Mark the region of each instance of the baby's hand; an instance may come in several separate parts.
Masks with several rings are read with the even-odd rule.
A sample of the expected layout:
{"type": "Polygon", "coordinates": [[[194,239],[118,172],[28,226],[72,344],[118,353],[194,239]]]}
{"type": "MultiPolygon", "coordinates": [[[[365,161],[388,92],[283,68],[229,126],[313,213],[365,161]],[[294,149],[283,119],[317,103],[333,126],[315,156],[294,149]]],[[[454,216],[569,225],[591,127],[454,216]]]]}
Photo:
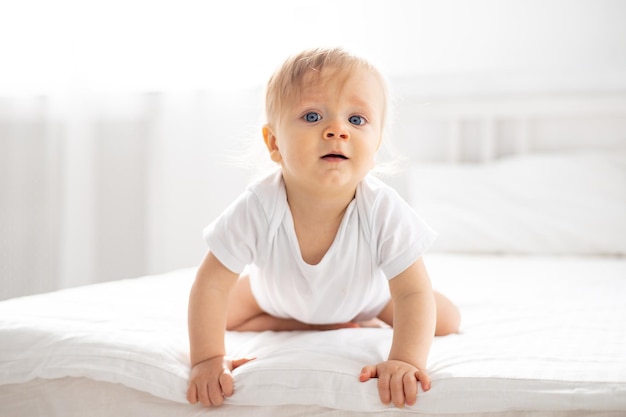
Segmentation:
{"type": "Polygon", "coordinates": [[[427,392],[430,388],[430,378],[426,372],[408,363],[396,360],[388,360],[375,366],[369,365],[363,368],[360,375],[360,381],[363,382],[367,381],[371,378],[378,378],[378,388],[381,401],[385,404],[393,402],[396,407],[402,408],[405,403],[410,406],[416,403],[417,395],[417,381],[419,380],[423,390],[427,392]]]}
{"type": "Polygon", "coordinates": [[[234,391],[234,386],[231,371],[254,359],[246,358],[233,360],[227,359],[222,356],[218,356],[206,360],[197,364],[192,368],[187,393],[187,399],[191,404],[195,404],[199,401],[205,406],[218,406],[222,404],[225,398],[231,396],[234,391]]]}

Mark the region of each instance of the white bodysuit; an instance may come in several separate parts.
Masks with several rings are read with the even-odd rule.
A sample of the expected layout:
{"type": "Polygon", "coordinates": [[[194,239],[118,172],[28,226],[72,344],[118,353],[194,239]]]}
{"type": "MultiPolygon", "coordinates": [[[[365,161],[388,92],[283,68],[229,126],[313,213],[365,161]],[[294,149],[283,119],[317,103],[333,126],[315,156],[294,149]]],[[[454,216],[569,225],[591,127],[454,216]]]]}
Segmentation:
{"type": "Polygon", "coordinates": [[[203,235],[211,251],[224,266],[235,273],[242,273],[245,267],[249,266],[252,293],[261,308],[270,315],[283,318],[292,318],[309,324],[327,324],[366,320],[376,317],[390,300],[388,282],[416,261],[435,239],[436,235],[401,197],[391,188],[372,176],[368,176],[358,185],[355,197],[346,210],[334,241],[318,265],[310,265],[303,261],[300,251],[281,173],[277,171],[251,186],[203,231],[203,235]]]}

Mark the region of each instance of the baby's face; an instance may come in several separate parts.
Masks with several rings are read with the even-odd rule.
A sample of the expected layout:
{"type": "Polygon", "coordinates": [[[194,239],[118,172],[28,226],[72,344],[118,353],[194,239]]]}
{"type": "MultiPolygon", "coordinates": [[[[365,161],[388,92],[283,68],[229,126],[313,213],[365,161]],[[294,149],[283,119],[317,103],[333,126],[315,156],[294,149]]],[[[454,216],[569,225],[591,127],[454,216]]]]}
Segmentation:
{"type": "Polygon", "coordinates": [[[281,164],[285,181],[288,187],[293,185],[313,193],[352,192],[373,166],[375,154],[380,144],[383,128],[385,105],[385,92],[380,77],[364,68],[349,72],[326,67],[321,73],[311,75],[309,82],[291,102],[287,103],[277,124],[264,130],[265,138],[273,160],[281,164]]]}

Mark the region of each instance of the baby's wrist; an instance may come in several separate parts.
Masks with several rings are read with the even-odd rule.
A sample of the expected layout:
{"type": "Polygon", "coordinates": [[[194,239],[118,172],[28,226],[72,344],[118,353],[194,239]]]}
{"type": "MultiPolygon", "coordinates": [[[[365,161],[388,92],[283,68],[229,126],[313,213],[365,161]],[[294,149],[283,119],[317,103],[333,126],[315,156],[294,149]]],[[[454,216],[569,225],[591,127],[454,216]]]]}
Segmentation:
{"type": "Polygon", "coordinates": [[[217,358],[221,358],[222,361],[225,357],[225,353],[218,353],[216,354],[209,354],[205,355],[195,358],[191,362],[192,367],[196,366],[200,364],[208,362],[216,359],[217,358]]]}
{"type": "Polygon", "coordinates": [[[412,366],[416,367],[417,369],[424,370],[426,369],[426,361],[424,360],[419,360],[419,358],[415,358],[398,356],[393,355],[395,356],[390,355],[388,359],[388,361],[396,361],[403,362],[412,366]]]}

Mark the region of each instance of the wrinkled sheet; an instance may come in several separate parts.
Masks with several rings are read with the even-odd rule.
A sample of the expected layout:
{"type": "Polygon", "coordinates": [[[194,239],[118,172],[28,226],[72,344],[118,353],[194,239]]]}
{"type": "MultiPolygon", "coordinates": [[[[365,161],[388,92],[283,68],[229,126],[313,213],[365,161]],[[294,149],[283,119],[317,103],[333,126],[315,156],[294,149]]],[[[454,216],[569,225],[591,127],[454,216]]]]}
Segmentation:
{"type": "MultiPolygon", "coordinates": [[[[479,413],[515,410],[626,410],[626,260],[617,258],[430,255],[425,258],[434,286],[459,304],[463,314],[462,333],[435,339],[428,364],[433,389],[420,394],[416,406],[403,408],[402,413],[479,413]]],[[[184,404],[189,365],[186,323],[187,297],[195,271],[188,268],[169,273],[70,289],[0,302],[0,387],[48,379],[76,377],[118,384],[176,403],[184,404]]],[[[355,412],[376,411],[388,408],[379,402],[375,380],[363,384],[357,380],[362,365],[383,361],[391,343],[392,329],[370,328],[317,332],[227,333],[227,350],[231,356],[254,356],[258,358],[234,371],[236,394],[227,400],[231,404],[251,406],[311,405],[355,412]]]]}

